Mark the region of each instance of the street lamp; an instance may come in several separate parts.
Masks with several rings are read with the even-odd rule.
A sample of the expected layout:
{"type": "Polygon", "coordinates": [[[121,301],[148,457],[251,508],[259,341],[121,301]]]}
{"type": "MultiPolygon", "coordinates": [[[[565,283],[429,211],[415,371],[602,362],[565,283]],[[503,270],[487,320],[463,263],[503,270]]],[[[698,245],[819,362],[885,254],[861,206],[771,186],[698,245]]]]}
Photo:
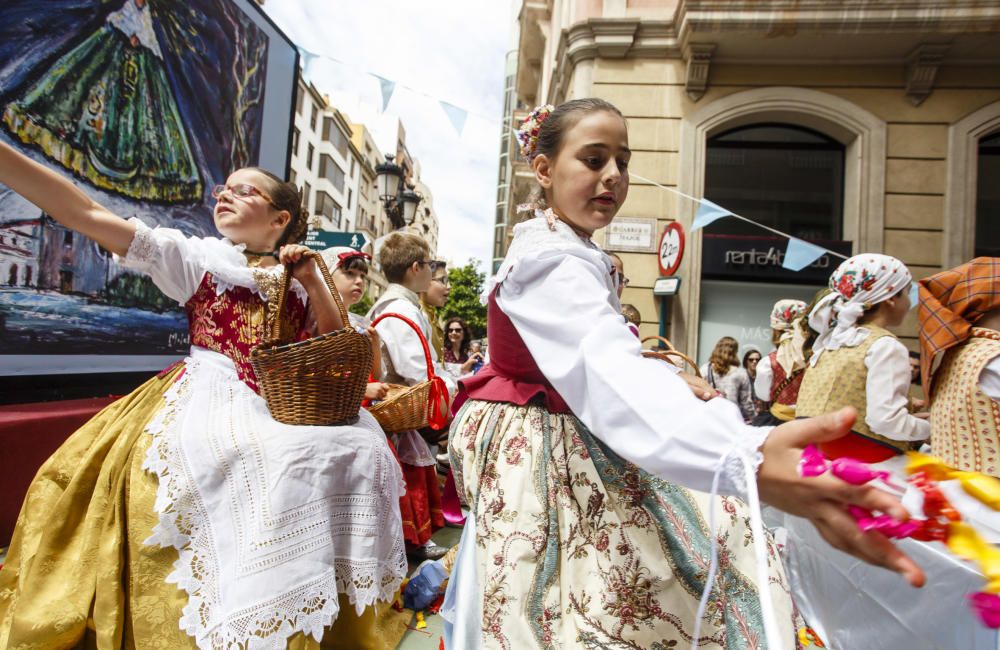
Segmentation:
{"type": "Polygon", "coordinates": [[[417,193],[405,187],[403,169],[393,161],[392,154],[386,156],[386,160],[376,166],[376,184],[378,195],[394,228],[398,229],[413,223],[417,206],[422,198],[417,193]]]}

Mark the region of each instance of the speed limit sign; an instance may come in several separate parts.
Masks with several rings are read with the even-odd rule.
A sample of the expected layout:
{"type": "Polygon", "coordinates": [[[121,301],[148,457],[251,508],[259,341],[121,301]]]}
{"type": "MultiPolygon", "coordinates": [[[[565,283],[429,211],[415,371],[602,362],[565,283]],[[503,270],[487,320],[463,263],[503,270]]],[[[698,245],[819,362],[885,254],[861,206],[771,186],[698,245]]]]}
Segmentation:
{"type": "Polygon", "coordinates": [[[683,256],[685,241],[684,230],[680,222],[672,222],[666,226],[661,236],[658,251],[658,262],[662,276],[669,276],[674,274],[680,266],[683,256]]]}

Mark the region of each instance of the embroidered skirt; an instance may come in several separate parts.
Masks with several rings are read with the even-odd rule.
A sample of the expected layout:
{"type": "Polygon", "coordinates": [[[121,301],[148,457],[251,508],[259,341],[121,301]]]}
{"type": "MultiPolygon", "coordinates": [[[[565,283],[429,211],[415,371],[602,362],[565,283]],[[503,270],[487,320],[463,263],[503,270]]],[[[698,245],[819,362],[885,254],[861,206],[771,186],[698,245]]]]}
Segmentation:
{"type": "Polygon", "coordinates": [[[238,380],[224,356],[204,352],[164,377],[155,378],[113,403],[73,434],[40,469],[26,496],[0,579],[0,648],[155,648],[226,647],[307,649],[312,648],[386,648],[375,620],[380,602],[390,601],[406,571],[397,506],[402,478],[380,429],[367,430],[368,414],[357,427],[288,427],[280,441],[268,437],[276,423],[265,414],[263,423],[242,412],[241,403],[263,401],[238,380]],[[198,426],[211,453],[184,453],[185,433],[197,438],[198,426]],[[221,389],[234,411],[206,410],[203,400],[221,389]],[[240,427],[211,430],[204,424],[232,416],[240,427]],[[250,591],[249,579],[265,584],[260,594],[250,591]],[[163,460],[152,473],[148,468],[151,457],[163,460]],[[349,489],[336,491],[339,479],[349,482],[349,489]],[[215,476],[214,482],[198,482],[198,475],[215,476]],[[174,543],[153,543],[170,535],[174,543]],[[238,539],[227,548],[222,544],[231,537],[238,539]],[[230,520],[231,511],[244,521],[230,520]]]}
{"type": "Polygon", "coordinates": [[[552,414],[540,407],[469,400],[451,427],[450,452],[460,492],[474,513],[483,648],[683,648],[692,643],[698,605],[709,569],[712,536],[719,543],[719,564],[698,646],[738,649],[766,648],[758,588],[770,588],[785,648],[797,648],[796,631],[800,620],[794,609],[784,571],[771,539],[767,539],[770,574],[769,585],[757,585],[749,512],[740,498],[718,497],[715,503],[716,529],[708,529],[709,497],[657,478],[616,456],[571,415],[552,414]]]}

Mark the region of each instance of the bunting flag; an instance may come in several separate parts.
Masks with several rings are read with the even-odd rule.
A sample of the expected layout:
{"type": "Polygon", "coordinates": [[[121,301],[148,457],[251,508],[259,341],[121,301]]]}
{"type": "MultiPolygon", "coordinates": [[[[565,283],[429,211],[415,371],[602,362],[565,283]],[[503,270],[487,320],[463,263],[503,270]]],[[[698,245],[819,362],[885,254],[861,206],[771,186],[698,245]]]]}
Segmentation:
{"type": "Polygon", "coordinates": [[[799,271],[810,265],[826,253],[826,249],[816,245],[794,237],[789,237],[785,255],[782,264],[783,268],[794,271],[799,271]]]}
{"type": "Polygon", "coordinates": [[[393,95],[396,86],[395,82],[375,74],[370,73],[379,80],[382,99],[382,106],[381,111],[385,111],[393,95]]]}
{"type": "Polygon", "coordinates": [[[439,103],[454,127],[458,135],[461,137],[468,114],[466,110],[445,101],[439,99],[439,103]]]}
{"type": "Polygon", "coordinates": [[[733,215],[733,213],[712,202],[706,198],[699,199],[699,206],[693,222],[690,228],[691,233],[710,224],[719,219],[733,215]]]}
{"type": "Polygon", "coordinates": [[[318,57],[318,55],[301,47],[297,47],[302,63],[303,73],[306,78],[310,77],[309,70],[311,65],[318,57]]]}

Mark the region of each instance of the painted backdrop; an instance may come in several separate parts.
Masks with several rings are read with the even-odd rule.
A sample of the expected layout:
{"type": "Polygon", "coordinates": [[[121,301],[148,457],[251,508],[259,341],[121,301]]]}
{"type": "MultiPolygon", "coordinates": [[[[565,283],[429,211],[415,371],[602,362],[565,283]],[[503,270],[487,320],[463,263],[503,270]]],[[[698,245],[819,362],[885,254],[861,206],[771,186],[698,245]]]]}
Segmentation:
{"type": "MultiPolygon", "coordinates": [[[[5,0],[0,6],[0,138],[71,178],[88,194],[118,214],[197,235],[213,235],[210,189],[238,167],[257,163],[283,176],[286,167],[296,61],[294,46],[247,0],[48,0],[5,0]]],[[[187,349],[186,321],[180,307],[159,293],[146,277],[123,270],[110,255],[89,239],[60,227],[48,216],[0,184],[0,374],[156,369],[187,349]]]]}

